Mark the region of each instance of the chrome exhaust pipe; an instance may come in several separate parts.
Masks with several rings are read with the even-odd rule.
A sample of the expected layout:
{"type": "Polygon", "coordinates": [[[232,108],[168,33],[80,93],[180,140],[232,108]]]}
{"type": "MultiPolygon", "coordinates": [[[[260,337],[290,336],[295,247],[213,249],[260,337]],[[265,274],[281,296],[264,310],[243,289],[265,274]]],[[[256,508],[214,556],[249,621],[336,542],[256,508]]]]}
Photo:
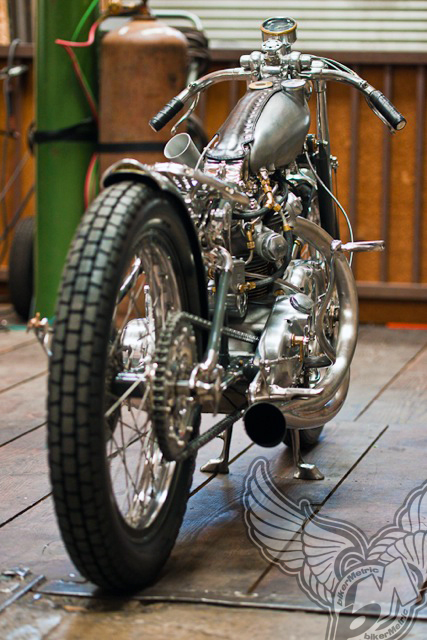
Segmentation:
{"type": "MultiPolygon", "coordinates": [[[[326,232],[315,224],[298,216],[294,223],[294,230],[296,234],[313,245],[333,267],[340,306],[340,321],[335,351],[332,364],[325,375],[312,387],[312,391],[322,388],[321,393],[307,397],[289,399],[276,396],[271,399],[275,406],[283,415],[283,419],[287,428],[306,429],[322,425],[334,418],[343,405],[348,391],[350,375],[349,370],[356,346],[358,326],[358,303],[356,286],[351,269],[344,255],[340,251],[332,252],[332,239],[326,232]]],[[[250,384],[249,401],[254,406],[261,404],[265,407],[265,391],[262,387],[259,373],[250,384]]],[[[327,305],[323,304],[316,324],[317,334],[322,345],[323,319],[327,305]]]]}
{"type": "Polygon", "coordinates": [[[168,160],[186,165],[192,168],[195,168],[200,158],[200,154],[192,139],[188,133],[179,133],[169,140],[164,149],[164,155],[168,160]]]}
{"type": "Polygon", "coordinates": [[[322,407],[318,408],[314,411],[288,411],[285,404],[282,408],[285,421],[288,429],[306,429],[321,426],[334,418],[341,409],[347,396],[350,379],[350,371],[347,371],[346,376],[336,392],[322,407]]]}
{"type": "Polygon", "coordinates": [[[274,447],[283,442],[286,430],[286,422],[282,412],[275,404],[267,402],[260,402],[250,406],[246,411],[243,417],[244,424],[246,432],[249,437],[254,443],[264,447],[274,447]]]}

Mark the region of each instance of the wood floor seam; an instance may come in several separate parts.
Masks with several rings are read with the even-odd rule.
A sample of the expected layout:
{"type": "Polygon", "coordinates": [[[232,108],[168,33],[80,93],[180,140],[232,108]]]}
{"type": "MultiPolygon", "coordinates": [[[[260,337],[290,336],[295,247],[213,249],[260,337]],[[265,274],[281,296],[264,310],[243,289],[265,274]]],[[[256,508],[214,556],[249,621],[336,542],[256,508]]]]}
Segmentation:
{"type": "Polygon", "coordinates": [[[27,339],[29,340],[11,346],[0,349],[0,356],[6,355],[11,353],[17,350],[19,350],[28,346],[34,344],[34,340],[30,339],[27,339]]]}
{"type": "MultiPolygon", "coordinates": [[[[323,501],[317,505],[310,504],[313,509],[313,514],[306,519],[302,527],[302,530],[309,521],[319,514],[328,501],[349,476],[353,471],[378,442],[388,429],[388,425],[386,425],[377,436],[369,445],[366,449],[331,490],[323,501]]],[[[247,595],[251,595],[269,573],[277,564],[273,562],[270,562],[260,575],[251,585],[246,591],[247,595]]],[[[287,548],[291,545],[293,541],[299,534],[299,532],[297,532],[291,542],[290,540],[280,553],[285,552],[287,548]]]]}
{"type": "Polygon", "coordinates": [[[48,493],[24,509],[18,512],[0,524],[0,529],[1,529],[29,511],[43,502],[52,495],[52,491],[48,493]]]}
{"type": "Polygon", "coordinates": [[[358,421],[381,396],[390,386],[404,374],[411,365],[415,363],[417,359],[421,357],[427,349],[427,342],[403,365],[399,371],[394,374],[390,379],[376,394],[359,413],[355,418],[354,421],[358,421]]]}
{"type": "Polygon", "coordinates": [[[45,419],[43,422],[36,426],[27,430],[20,434],[4,442],[0,443],[0,448],[1,448],[14,442],[41,428],[47,425],[47,421],[45,419]]]}
{"type": "Polygon", "coordinates": [[[47,375],[48,373],[48,369],[45,369],[45,370],[11,385],[3,389],[0,389],[0,394],[3,394],[24,384],[32,381],[39,378],[47,375]]]}

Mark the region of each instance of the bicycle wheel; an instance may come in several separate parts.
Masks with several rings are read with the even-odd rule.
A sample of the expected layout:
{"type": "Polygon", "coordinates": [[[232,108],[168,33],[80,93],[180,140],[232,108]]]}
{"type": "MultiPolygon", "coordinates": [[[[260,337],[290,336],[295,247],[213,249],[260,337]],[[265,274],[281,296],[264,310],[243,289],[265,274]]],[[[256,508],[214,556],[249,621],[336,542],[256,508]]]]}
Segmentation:
{"type": "MultiPolygon", "coordinates": [[[[48,439],[50,472],[57,518],[66,547],[78,570],[87,578],[102,588],[115,591],[128,591],[147,585],[155,578],[171,551],[184,515],[194,468],[194,459],[179,463],[165,461],[152,426],[152,395],[148,383],[135,381],[131,394],[126,378],[136,374],[148,377],[155,361],[157,345],[168,317],[179,310],[201,315],[201,300],[191,247],[177,206],[171,198],[144,185],[127,182],[109,187],[95,200],[84,217],[70,251],[63,277],[54,330],[48,397],[48,439]]],[[[191,438],[197,433],[197,411],[183,407],[181,403],[177,419],[194,426],[191,438]]],[[[185,353],[195,363],[200,347],[197,335],[185,353]]]]}

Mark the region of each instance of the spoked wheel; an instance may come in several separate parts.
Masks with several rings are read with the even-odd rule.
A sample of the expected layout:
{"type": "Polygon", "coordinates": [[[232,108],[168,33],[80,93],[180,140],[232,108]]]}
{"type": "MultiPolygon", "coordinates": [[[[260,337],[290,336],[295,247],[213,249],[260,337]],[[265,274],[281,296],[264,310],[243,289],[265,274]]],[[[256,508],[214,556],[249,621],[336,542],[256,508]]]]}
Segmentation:
{"type": "MultiPolygon", "coordinates": [[[[165,459],[160,449],[153,425],[153,392],[149,382],[154,378],[156,353],[169,316],[182,310],[201,315],[201,303],[190,244],[175,204],[169,197],[140,184],[122,183],[106,190],[97,198],[86,213],[70,251],[63,279],[53,340],[48,402],[48,437],[50,470],[57,518],[68,551],[80,573],[102,588],[122,592],[144,586],[154,579],[170,553],[183,518],[194,468],[194,459],[179,464],[165,459]]],[[[187,433],[196,436],[198,413],[193,410],[186,417],[187,433]]],[[[198,337],[191,341],[191,358],[199,358],[200,346],[198,337]]]]}

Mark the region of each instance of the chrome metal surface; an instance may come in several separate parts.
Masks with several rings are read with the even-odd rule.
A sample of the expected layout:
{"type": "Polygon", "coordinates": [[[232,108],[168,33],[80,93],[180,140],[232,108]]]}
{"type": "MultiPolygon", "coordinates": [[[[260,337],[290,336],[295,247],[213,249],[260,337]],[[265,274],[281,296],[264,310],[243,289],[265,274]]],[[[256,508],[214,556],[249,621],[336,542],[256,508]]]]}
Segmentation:
{"type": "Polygon", "coordinates": [[[197,167],[200,157],[200,153],[188,133],[179,133],[169,140],[164,149],[164,154],[167,159],[173,162],[178,162],[193,168],[197,167]]]}
{"type": "Polygon", "coordinates": [[[245,94],[238,102],[218,131],[218,142],[215,147],[208,152],[207,157],[217,161],[237,161],[248,156],[248,145],[253,142],[257,123],[262,115],[267,104],[271,101],[273,96],[280,93],[280,85],[277,83],[269,82],[267,88],[262,88],[258,91],[260,83],[256,82],[249,85],[249,90],[245,94]]]}
{"type": "Polygon", "coordinates": [[[235,186],[206,174],[199,170],[175,163],[157,163],[151,166],[142,164],[136,160],[127,158],[114,163],[103,175],[101,181],[103,186],[107,186],[113,182],[114,176],[123,176],[123,179],[130,179],[133,174],[136,178],[139,176],[145,176],[155,181],[161,189],[168,190],[173,190],[183,200],[183,196],[181,192],[176,186],[171,178],[177,177],[187,180],[189,188],[195,188],[201,185],[205,185],[209,188],[216,191],[225,198],[231,201],[242,205],[246,207],[250,206],[250,198],[245,194],[238,190],[235,186]]]}
{"type": "Polygon", "coordinates": [[[270,262],[275,262],[281,260],[285,257],[287,250],[287,242],[283,235],[273,231],[267,227],[260,225],[259,231],[256,227],[254,236],[255,246],[255,250],[261,257],[270,262]]]}
{"type": "Polygon", "coordinates": [[[194,424],[197,417],[197,408],[188,381],[197,359],[196,338],[191,324],[182,313],[169,314],[167,325],[162,330],[156,353],[156,368],[153,375],[154,413],[160,413],[160,419],[157,414],[156,432],[160,429],[163,434],[163,439],[167,444],[163,451],[166,459],[170,460],[175,458],[184,448],[189,441],[194,431],[194,424]]]}
{"type": "Polygon", "coordinates": [[[370,252],[374,251],[379,252],[385,250],[385,242],[382,240],[370,241],[348,242],[343,244],[338,240],[334,240],[332,244],[332,251],[359,252],[370,252]]]}
{"type": "Polygon", "coordinates": [[[28,321],[27,328],[27,332],[32,331],[34,332],[35,336],[48,358],[49,360],[52,354],[51,349],[51,345],[53,334],[53,329],[49,325],[48,317],[41,318],[40,313],[36,313],[36,315],[28,321]]]}
{"type": "Polygon", "coordinates": [[[218,436],[223,440],[223,445],[222,450],[218,458],[211,459],[206,463],[200,467],[200,471],[210,473],[229,474],[229,460],[230,450],[232,435],[233,426],[232,424],[222,435],[218,436]]]}
{"type": "Polygon", "coordinates": [[[123,393],[118,397],[114,394],[113,380],[107,380],[105,411],[106,451],[112,490],[119,512],[130,527],[141,529],[149,527],[159,513],[166,499],[175,471],[175,463],[166,462],[157,443],[152,424],[150,395],[154,347],[170,310],[178,311],[181,307],[180,293],[170,257],[165,247],[153,242],[152,238],[143,236],[138,243],[121,288],[126,290],[125,297],[119,294],[113,316],[109,362],[112,377],[125,370],[128,375],[123,393]],[[141,385],[139,398],[129,402],[130,395],[141,385]],[[138,277],[134,277],[136,263],[138,267],[138,277]],[[135,380],[131,382],[133,373],[135,380]]]}
{"type": "Polygon", "coordinates": [[[316,465],[307,463],[302,459],[300,444],[300,435],[298,429],[291,430],[292,448],[295,468],[294,477],[295,479],[310,480],[324,480],[324,475],[319,470],[316,465]]]}
{"type": "MultiPolygon", "coordinates": [[[[332,265],[336,281],[331,281],[318,313],[315,330],[316,337],[324,347],[329,343],[329,351],[333,348],[324,333],[325,325],[324,320],[328,304],[335,286],[339,309],[339,319],[333,353],[333,363],[312,387],[313,390],[324,389],[318,396],[287,400],[276,400],[282,410],[288,428],[310,428],[322,425],[336,415],[344,402],[347,393],[349,381],[349,369],[357,341],[358,310],[356,287],[352,272],[343,254],[331,250],[332,238],[317,225],[298,216],[295,221],[294,232],[304,241],[312,245],[316,251],[323,256],[326,263],[332,265]]],[[[262,368],[252,382],[249,389],[249,402],[254,403],[268,396],[271,400],[269,384],[278,384],[283,387],[294,386],[298,373],[302,371],[303,363],[293,335],[303,336],[310,316],[294,309],[290,303],[290,295],[277,300],[258,346],[256,362],[260,364],[264,361],[268,363],[269,358],[280,358],[286,355],[285,363],[275,370],[273,364],[268,373],[268,380],[262,368]]]]}
{"type": "Polygon", "coordinates": [[[192,376],[194,386],[197,387],[197,378],[200,373],[205,378],[214,372],[218,362],[219,351],[221,336],[221,327],[223,326],[226,308],[226,301],[228,290],[233,268],[233,261],[231,255],[222,247],[217,247],[216,251],[218,258],[218,266],[220,270],[219,282],[216,295],[217,297],[214,314],[205,357],[202,363],[197,366],[192,376]]]}
{"type": "Polygon", "coordinates": [[[277,168],[287,166],[301,152],[310,124],[310,112],[304,96],[304,86],[295,91],[281,91],[274,94],[266,104],[257,122],[254,133],[254,139],[251,145],[249,162],[251,171],[256,174],[263,166],[272,171],[277,168]]]}
{"type": "Polygon", "coordinates": [[[300,73],[301,77],[309,78],[313,80],[330,80],[339,82],[350,85],[367,95],[373,92],[375,88],[362,78],[354,73],[350,73],[336,69],[328,69],[322,60],[318,59],[319,60],[313,60],[311,69],[300,73]]]}
{"type": "MultiPolygon", "coordinates": [[[[340,258],[334,260],[336,273],[336,286],[340,309],[340,316],[336,346],[336,360],[318,384],[326,389],[320,399],[311,399],[302,401],[292,401],[284,410],[288,426],[303,427],[318,426],[331,419],[337,414],[345,399],[349,382],[349,368],[355,349],[357,338],[358,314],[357,294],[354,279],[349,266],[344,257],[334,254],[340,258]]],[[[319,230],[317,241],[317,248],[330,255],[325,244],[331,239],[326,232],[319,230]]],[[[300,232],[307,238],[313,231],[310,227],[311,223],[299,219],[300,232]]]]}
{"type": "Polygon", "coordinates": [[[226,80],[249,80],[252,76],[252,72],[240,67],[231,69],[227,69],[213,72],[204,76],[200,79],[192,83],[176,96],[178,99],[185,103],[198,93],[219,82],[226,80]]]}

